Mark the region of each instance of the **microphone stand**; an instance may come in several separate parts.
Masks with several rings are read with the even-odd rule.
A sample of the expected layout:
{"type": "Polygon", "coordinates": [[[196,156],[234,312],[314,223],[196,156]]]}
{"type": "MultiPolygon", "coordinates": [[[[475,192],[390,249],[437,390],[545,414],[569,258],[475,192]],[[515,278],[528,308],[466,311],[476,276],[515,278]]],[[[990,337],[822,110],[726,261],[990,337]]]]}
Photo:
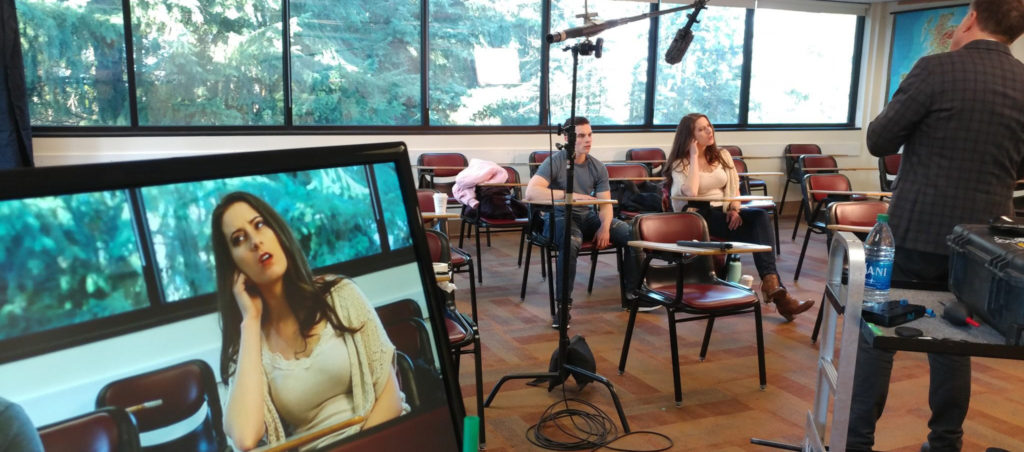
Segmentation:
{"type": "MultiPolygon", "coordinates": [[[[563,281],[558,308],[559,325],[558,329],[559,339],[557,353],[557,370],[553,372],[514,374],[506,375],[500,378],[484,403],[483,407],[489,407],[495,396],[506,381],[517,379],[542,379],[566,382],[570,372],[585,376],[605,386],[609,391],[625,433],[629,433],[630,429],[623,408],[611,382],[602,376],[568,363],[568,352],[569,348],[568,325],[569,295],[572,281],[563,281]]],[[[563,51],[572,51],[573,63],[571,90],[570,123],[562,129],[567,133],[567,143],[563,149],[566,153],[567,162],[564,206],[565,224],[563,230],[562,253],[569,249],[571,245],[572,207],[572,198],[574,183],[575,150],[576,138],[575,129],[577,81],[577,73],[579,55],[587,56],[593,54],[600,57],[603,40],[598,38],[597,45],[585,38],[583,42],[564,48],[563,51]]],[[[564,277],[567,273],[569,265],[576,265],[576,263],[563,258],[561,273],[564,277]]]]}

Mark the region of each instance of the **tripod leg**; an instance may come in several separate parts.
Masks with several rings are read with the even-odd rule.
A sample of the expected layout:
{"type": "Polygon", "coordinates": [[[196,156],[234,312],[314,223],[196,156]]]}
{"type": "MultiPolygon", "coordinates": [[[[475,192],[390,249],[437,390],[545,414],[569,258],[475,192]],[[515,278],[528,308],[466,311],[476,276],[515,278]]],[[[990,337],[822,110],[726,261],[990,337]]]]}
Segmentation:
{"type": "Polygon", "coordinates": [[[630,429],[620,401],[611,382],[602,376],[578,367],[567,364],[563,366],[572,373],[576,373],[584,375],[603,385],[608,389],[620,419],[624,432],[629,433],[630,429]]]}
{"type": "Polygon", "coordinates": [[[507,381],[517,379],[538,379],[545,378],[549,379],[558,377],[560,375],[556,372],[546,372],[544,373],[518,374],[512,374],[501,377],[492,390],[483,405],[485,408],[490,406],[500,389],[507,381]]]}

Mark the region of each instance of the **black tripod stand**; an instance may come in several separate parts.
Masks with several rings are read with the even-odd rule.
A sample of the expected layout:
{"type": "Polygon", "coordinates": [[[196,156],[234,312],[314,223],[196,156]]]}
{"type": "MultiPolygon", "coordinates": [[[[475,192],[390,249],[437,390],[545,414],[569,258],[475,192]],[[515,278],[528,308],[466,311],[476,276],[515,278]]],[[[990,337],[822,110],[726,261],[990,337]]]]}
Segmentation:
{"type": "MultiPolygon", "coordinates": [[[[483,407],[489,407],[500,388],[509,380],[526,379],[543,379],[557,381],[564,384],[570,373],[587,377],[603,385],[609,390],[624,431],[629,434],[630,429],[621,404],[612,384],[605,378],[597,374],[568,363],[569,340],[568,331],[569,294],[572,281],[563,281],[557,313],[559,339],[557,353],[558,369],[552,372],[512,374],[501,377],[484,403],[483,407]]],[[[567,135],[567,143],[564,149],[567,155],[565,198],[562,202],[565,216],[565,223],[563,235],[562,250],[568,250],[571,245],[572,205],[573,183],[576,137],[574,120],[576,116],[575,111],[578,60],[580,55],[588,56],[592,54],[599,59],[601,55],[603,39],[598,39],[595,45],[588,38],[578,44],[564,48],[563,51],[572,51],[573,63],[570,115],[571,121],[563,129],[567,135]]],[[[561,275],[568,274],[567,266],[576,264],[568,259],[562,259],[561,275]]],[[[553,204],[558,205],[558,201],[553,200],[553,204]]]]}

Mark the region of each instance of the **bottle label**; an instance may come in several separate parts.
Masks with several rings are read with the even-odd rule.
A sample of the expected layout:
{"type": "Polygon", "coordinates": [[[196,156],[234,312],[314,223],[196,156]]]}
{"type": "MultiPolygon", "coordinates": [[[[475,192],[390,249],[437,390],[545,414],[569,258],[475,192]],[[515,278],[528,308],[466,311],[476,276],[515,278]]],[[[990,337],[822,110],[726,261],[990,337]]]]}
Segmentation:
{"type": "Polygon", "coordinates": [[[891,276],[893,261],[888,259],[878,259],[876,260],[870,260],[866,262],[866,269],[865,286],[871,289],[878,290],[890,290],[891,276]]]}

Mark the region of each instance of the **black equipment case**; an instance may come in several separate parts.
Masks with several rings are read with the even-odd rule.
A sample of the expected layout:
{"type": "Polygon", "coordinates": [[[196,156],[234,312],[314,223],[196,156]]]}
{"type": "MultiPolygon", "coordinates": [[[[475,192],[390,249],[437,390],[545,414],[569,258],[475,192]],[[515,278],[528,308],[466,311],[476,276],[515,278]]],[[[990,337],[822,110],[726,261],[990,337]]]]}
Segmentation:
{"type": "Polygon", "coordinates": [[[1024,238],[1006,234],[994,235],[988,225],[972,224],[968,225],[957,225],[947,239],[950,249],[950,291],[962,302],[968,306],[972,314],[981,319],[1004,336],[1008,345],[1022,345],[1024,341],[1024,238]]]}

